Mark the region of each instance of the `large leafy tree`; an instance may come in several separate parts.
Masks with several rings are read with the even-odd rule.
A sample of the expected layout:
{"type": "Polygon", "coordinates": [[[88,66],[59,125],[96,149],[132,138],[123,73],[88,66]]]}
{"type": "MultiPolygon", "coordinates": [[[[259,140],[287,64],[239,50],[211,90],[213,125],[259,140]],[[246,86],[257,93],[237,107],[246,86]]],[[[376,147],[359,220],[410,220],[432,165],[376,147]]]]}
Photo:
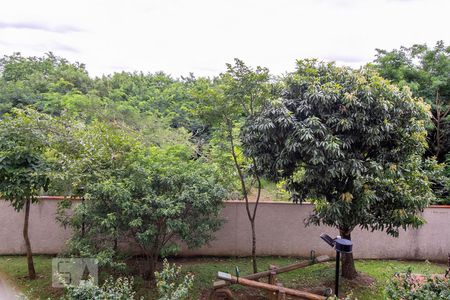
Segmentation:
{"type": "MultiPolygon", "coordinates": [[[[421,100],[413,97],[407,89],[400,90],[383,79],[376,72],[369,70],[353,70],[311,60],[302,60],[297,62],[297,71],[287,76],[285,90],[281,101],[273,103],[260,114],[249,120],[243,132],[243,139],[247,154],[256,157],[258,163],[264,167],[267,175],[275,179],[286,178],[294,196],[299,200],[308,199],[314,203],[314,212],[308,220],[309,224],[323,224],[337,228],[343,238],[351,239],[351,233],[357,227],[370,230],[383,230],[396,237],[400,228],[419,227],[424,222],[419,214],[427,204],[432,195],[427,177],[421,170],[421,157],[426,147],[426,135],[425,124],[429,117],[429,107],[421,100]]],[[[343,256],[343,277],[352,278],[356,275],[352,253],[343,256]]]]}
{"type": "Polygon", "coordinates": [[[30,279],[35,279],[36,274],[33,262],[32,250],[28,231],[30,210],[31,204],[38,201],[37,196],[47,189],[49,183],[50,165],[48,157],[49,141],[49,126],[51,122],[50,118],[46,115],[38,113],[32,110],[22,110],[14,109],[11,114],[3,115],[0,120],[0,197],[5,200],[10,202],[13,207],[18,211],[24,210],[23,236],[25,243],[27,255],[28,273],[30,279]]]}

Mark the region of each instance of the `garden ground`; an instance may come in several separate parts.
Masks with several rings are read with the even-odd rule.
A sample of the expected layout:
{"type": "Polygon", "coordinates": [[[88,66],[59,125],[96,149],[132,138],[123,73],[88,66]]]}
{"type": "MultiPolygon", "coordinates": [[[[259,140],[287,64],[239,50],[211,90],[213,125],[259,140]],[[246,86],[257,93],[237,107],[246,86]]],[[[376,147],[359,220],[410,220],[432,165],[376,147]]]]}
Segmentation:
{"type": "MultiPolygon", "coordinates": [[[[360,260],[355,263],[362,275],[355,281],[349,281],[343,280],[341,289],[347,293],[351,293],[360,300],[372,300],[383,299],[383,289],[387,280],[397,272],[405,272],[410,266],[414,273],[430,274],[437,273],[443,274],[446,265],[425,262],[375,260],[360,260]]],[[[51,256],[35,256],[36,271],[40,274],[37,280],[31,281],[24,278],[27,270],[25,257],[19,256],[0,256],[0,271],[12,284],[18,288],[31,299],[57,299],[62,293],[62,289],[55,289],[51,287],[51,256]]],[[[183,266],[183,271],[195,274],[194,294],[192,299],[207,299],[213,282],[218,271],[234,273],[235,266],[239,266],[242,275],[248,274],[251,269],[251,261],[247,258],[193,258],[191,259],[174,259],[170,261],[183,266]]],[[[332,287],[334,280],[334,261],[282,274],[277,277],[285,286],[309,290],[319,288],[332,287]]],[[[281,266],[297,262],[302,259],[296,258],[274,257],[261,257],[258,259],[259,269],[265,269],[270,263],[281,266]]],[[[235,294],[241,299],[265,299],[264,294],[252,289],[244,288],[236,285],[231,287],[235,294]]],[[[139,294],[150,300],[156,299],[154,292],[144,280],[135,279],[135,284],[139,294]]]]}

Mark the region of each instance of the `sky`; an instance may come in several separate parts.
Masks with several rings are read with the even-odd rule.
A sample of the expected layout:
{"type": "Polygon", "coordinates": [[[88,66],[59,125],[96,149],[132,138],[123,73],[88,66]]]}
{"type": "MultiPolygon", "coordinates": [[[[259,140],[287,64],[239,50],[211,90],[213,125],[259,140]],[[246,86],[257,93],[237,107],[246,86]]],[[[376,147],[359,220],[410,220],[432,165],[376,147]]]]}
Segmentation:
{"type": "Polygon", "coordinates": [[[122,71],[165,72],[177,77],[193,72],[197,76],[214,76],[225,70],[225,64],[238,57],[253,66],[259,65],[269,68],[274,75],[294,70],[296,58],[316,58],[326,61],[335,61],[339,64],[357,67],[375,59],[376,48],[389,50],[418,43],[426,43],[432,47],[439,39],[450,44],[450,0],[127,0],[2,0],[0,14],[0,56],[19,52],[27,56],[41,56],[48,52],[85,64],[90,74],[96,76],[122,71]]]}

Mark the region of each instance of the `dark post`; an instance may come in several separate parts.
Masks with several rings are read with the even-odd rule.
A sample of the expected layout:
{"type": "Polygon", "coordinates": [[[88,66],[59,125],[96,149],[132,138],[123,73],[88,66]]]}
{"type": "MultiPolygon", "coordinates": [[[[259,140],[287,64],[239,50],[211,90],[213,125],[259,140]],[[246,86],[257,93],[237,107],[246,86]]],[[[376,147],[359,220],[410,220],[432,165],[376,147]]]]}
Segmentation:
{"type": "Polygon", "coordinates": [[[352,241],[338,237],[334,239],[329,236],[326,234],[321,234],[320,237],[328,244],[335,249],[336,253],[336,260],[335,281],[335,294],[338,298],[339,289],[340,263],[340,254],[341,252],[346,253],[351,253],[352,251],[352,241]]]}
{"type": "Polygon", "coordinates": [[[340,264],[340,252],[338,251],[336,251],[336,259],[335,276],[335,294],[338,298],[339,292],[339,288],[340,264]]]}

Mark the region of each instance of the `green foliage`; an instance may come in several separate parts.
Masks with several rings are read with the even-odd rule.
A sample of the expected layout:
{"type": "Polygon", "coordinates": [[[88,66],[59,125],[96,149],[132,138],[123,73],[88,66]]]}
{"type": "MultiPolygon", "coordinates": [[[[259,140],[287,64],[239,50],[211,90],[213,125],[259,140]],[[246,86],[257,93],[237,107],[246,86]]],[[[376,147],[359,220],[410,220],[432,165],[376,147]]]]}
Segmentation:
{"type": "Polygon", "coordinates": [[[155,275],[157,283],[156,283],[158,291],[159,296],[158,300],[184,300],[191,299],[190,295],[193,289],[194,275],[188,274],[182,277],[181,271],[181,267],[177,267],[174,265],[170,265],[166,259],[163,262],[163,268],[160,272],[156,272],[155,275]]]}
{"type": "Polygon", "coordinates": [[[263,106],[272,96],[272,86],[270,83],[270,75],[268,69],[259,66],[254,69],[247,66],[242,60],[236,59],[234,65],[227,63],[227,72],[220,75],[220,77],[212,81],[208,79],[202,78],[198,79],[192,86],[190,90],[191,97],[196,100],[195,112],[197,116],[210,126],[220,127],[224,130],[228,130],[229,123],[234,123],[238,124],[243,121],[246,117],[258,113],[263,106]]]}
{"type": "Polygon", "coordinates": [[[57,57],[50,53],[42,57],[22,57],[19,52],[9,56],[4,56],[0,61],[0,113],[8,112],[13,107],[23,108],[30,105],[47,112],[57,113],[60,103],[62,95],[69,93],[87,93],[91,85],[91,81],[85,69],[84,65],[77,63],[73,64],[62,58],[57,57]]]}
{"type": "Polygon", "coordinates": [[[221,112],[229,118],[235,118],[239,116],[251,116],[258,112],[271,97],[271,86],[269,82],[270,78],[269,69],[258,66],[255,70],[248,66],[242,61],[238,59],[235,59],[235,65],[227,64],[227,72],[222,74],[221,77],[222,87],[224,91],[226,104],[226,109],[221,112]]]}
{"type": "Polygon", "coordinates": [[[443,205],[450,204],[450,195],[448,194],[450,189],[450,169],[446,166],[449,164],[438,163],[434,157],[432,158],[425,159],[423,166],[423,170],[424,174],[428,177],[435,196],[431,201],[432,204],[441,204],[443,205]]]}
{"type": "Polygon", "coordinates": [[[111,76],[93,79],[89,77],[83,64],[71,63],[50,53],[43,57],[23,57],[18,52],[10,56],[4,56],[0,61],[0,114],[8,112],[13,108],[22,108],[30,105],[39,111],[55,115],[63,115],[76,118],[87,123],[98,121],[139,131],[144,141],[150,145],[160,145],[180,143],[187,145],[191,137],[188,132],[195,134],[197,130],[203,126],[192,114],[193,102],[188,93],[190,86],[196,79],[192,78],[176,80],[162,73],[149,74],[135,73],[117,73],[111,76]]]}
{"type": "Polygon", "coordinates": [[[233,160],[232,155],[229,150],[229,143],[223,133],[223,132],[216,130],[211,133],[211,137],[208,143],[204,146],[202,150],[203,154],[206,158],[211,167],[215,169],[221,175],[219,179],[221,184],[229,190],[234,192],[234,194],[229,196],[233,199],[238,199],[242,198],[242,193],[238,191],[240,191],[240,184],[239,179],[233,160]]]}
{"type": "Polygon", "coordinates": [[[412,274],[411,269],[408,269],[406,273],[397,274],[389,283],[386,287],[385,290],[386,299],[393,300],[401,299],[414,300],[431,300],[450,299],[450,281],[447,279],[431,276],[426,277],[423,281],[420,280],[412,274]]]}
{"type": "Polygon", "coordinates": [[[51,121],[50,117],[44,114],[40,114],[33,110],[24,110],[14,109],[11,114],[3,115],[0,121],[0,197],[10,202],[17,211],[21,210],[27,200],[37,201],[36,197],[41,193],[47,189],[49,182],[49,175],[50,166],[48,157],[49,139],[49,128],[51,121]]]}
{"type": "Polygon", "coordinates": [[[105,281],[101,287],[95,285],[93,278],[89,278],[88,280],[82,280],[78,286],[70,285],[65,285],[65,295],[60,300],[131,300],[135,299],[135,293],[133,289],[133,279],[123,278],[119,278],[115,280],[111,278],[105,281]]]}
{"type": "Polygon", "coordinates": [[[179,128],[183,127],[194,134],[203,125],[193,115],[193,110],[194,103],[189,94],[190,87],[196,79],[192,77],[181,80],[176,80],[161,72],[152,74],[134,73],[121,72],[110,76],[100,78],[95,81],[95,94],[104,99],[108,99],[112,101],[112,105],[119,105],[123,108],[131,109],[141,113],[150,113],[159,118],[167,120],[170,126],[174,128],[179,128]]]}
{"type": "Polygon", "coordinates": [[[247,123],[243,136],[247,154],[255,156],[273,178],[285,178],[298,199],[313,199],[316,211],[309,221],[316,224],[322,223],[336,227],[343,231],[351,231],[357,226],[373,230],[383,230],[392,235],[398,235],[398,227],[419,226],[424,223],[418,214],[433,196],[430,191],[428,179],[422,172],[421,156],[426,146],[426,133],[424,125],[427,119],[428,107],[421,101],[413,97],[406,91],[400,91],[370,70],[357,71],[311,60],[298,61],[298,70],[286,78],[286,90],[281,102],[275,103],[247,123]]]}
{"type": "Polygon", "coordinates": [[[401,86],[408,86],[414,95],[419,97],[423,97],[425,101],[431,105],[434,114],[439,110],[445,111],[449,104],[450,98],[450,81],[449,77],[450,69],[450,47],[445,45],[442,41],[438,41],[433,49],[425,45],[416,44],[411,47],[402,47],[397,50],[388,51],[377,49],[377,58],[374,62],[374,66],[379,72],[381,76],[401,86]]]}

